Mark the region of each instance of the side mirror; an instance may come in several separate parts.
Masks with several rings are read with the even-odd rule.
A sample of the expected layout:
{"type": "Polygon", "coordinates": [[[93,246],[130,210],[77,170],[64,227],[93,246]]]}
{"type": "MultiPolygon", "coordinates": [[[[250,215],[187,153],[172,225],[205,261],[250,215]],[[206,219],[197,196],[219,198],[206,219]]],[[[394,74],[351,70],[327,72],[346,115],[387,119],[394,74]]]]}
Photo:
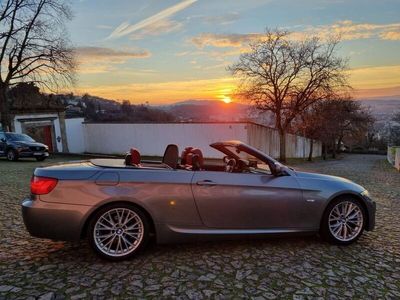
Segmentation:
{"type": "Polygon", "coordinates": [[[6,139],[5,138],[1,138],[0,142],[1,141],[2,142],[6,142],[6,139]]]}
{"type": "Polygon", "coordinates": [[[280,164],[275,164],[274,173],[275,173],[274,175],[276,176],[287,175],[287,173],[284,166],[280,164]]]}

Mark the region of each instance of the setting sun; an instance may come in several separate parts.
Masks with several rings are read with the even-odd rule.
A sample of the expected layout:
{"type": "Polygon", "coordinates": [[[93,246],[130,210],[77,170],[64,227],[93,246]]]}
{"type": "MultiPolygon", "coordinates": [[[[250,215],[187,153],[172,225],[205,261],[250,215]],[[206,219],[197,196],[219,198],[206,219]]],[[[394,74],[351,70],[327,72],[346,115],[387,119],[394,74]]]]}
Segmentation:
{"type": "Polygon", "coordinates": [[[224,96],[222,99],[223,102],[227,103],[231,103],[232,101],[230,97],[228,96],[224,96]]]}

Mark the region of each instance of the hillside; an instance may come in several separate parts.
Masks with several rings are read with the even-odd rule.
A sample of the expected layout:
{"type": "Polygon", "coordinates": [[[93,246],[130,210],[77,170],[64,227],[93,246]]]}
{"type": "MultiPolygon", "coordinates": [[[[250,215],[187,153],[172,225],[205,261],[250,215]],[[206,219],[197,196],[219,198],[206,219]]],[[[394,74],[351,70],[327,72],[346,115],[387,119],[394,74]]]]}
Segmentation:
{"type": "Polygon", "coordinates": [[[378,121],[384,121],[390,118],[394,111],[400,111],[400,96],[392,96],[388,97],[372,98],[361,99],[357,100],[362,103],[362,105],[369,108],[374,116],[378,121]]]}

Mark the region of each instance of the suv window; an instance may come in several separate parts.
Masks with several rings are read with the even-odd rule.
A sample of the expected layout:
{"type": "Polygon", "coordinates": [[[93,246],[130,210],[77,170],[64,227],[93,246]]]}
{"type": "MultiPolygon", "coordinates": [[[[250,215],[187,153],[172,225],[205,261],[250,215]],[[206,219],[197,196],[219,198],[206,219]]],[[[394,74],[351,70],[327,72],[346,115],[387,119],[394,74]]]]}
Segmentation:
{"type": "Polygon", "coordinates": [[[0,132],[0,140],[1,142],[4,138],[5,140],[5,136],[4,132],[0,132]]]}
{"type": "Polygon", "coordinates": [[[14,141],[31,142],[35,142],[32,138],[25,134],[10,133],[6,133],[6,136],[8,140],[14,141]]]}

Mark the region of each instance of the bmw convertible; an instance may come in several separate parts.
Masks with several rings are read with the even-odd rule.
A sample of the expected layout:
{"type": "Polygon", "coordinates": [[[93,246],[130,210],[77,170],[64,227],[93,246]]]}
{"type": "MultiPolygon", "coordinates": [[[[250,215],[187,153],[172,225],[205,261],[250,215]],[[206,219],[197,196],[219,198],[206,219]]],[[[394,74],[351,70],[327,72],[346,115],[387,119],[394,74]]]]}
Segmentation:
{"type": "Polygon", "coordinates": [[[27,230],[35,237],[72,241],[87,238],[94,251],[104,258],[112,260],[121,260],[135,255],[144,249],[151,238],[158,243],[168,243],[241,237],[256,237],[269,235],[304,234],[318,234],[329,242],[341,245],[347,245],[357,240],[365,230],[369,231],[374,229],[376,206],[366,189],[347,179],[331,176],[297,171],[282,164],[255,148],[239,141],[215,142],[209,146],[221,152],[221,160],[204,160],[201,148],[186,147],[180,156],[177,145],[167,145],[162,161],[142,161],[139,150],[132,148],[124,159],[96,159],[65,163],[35,169],[31,182],[31,196],[22,202],[22,214],[27,230]]]}

